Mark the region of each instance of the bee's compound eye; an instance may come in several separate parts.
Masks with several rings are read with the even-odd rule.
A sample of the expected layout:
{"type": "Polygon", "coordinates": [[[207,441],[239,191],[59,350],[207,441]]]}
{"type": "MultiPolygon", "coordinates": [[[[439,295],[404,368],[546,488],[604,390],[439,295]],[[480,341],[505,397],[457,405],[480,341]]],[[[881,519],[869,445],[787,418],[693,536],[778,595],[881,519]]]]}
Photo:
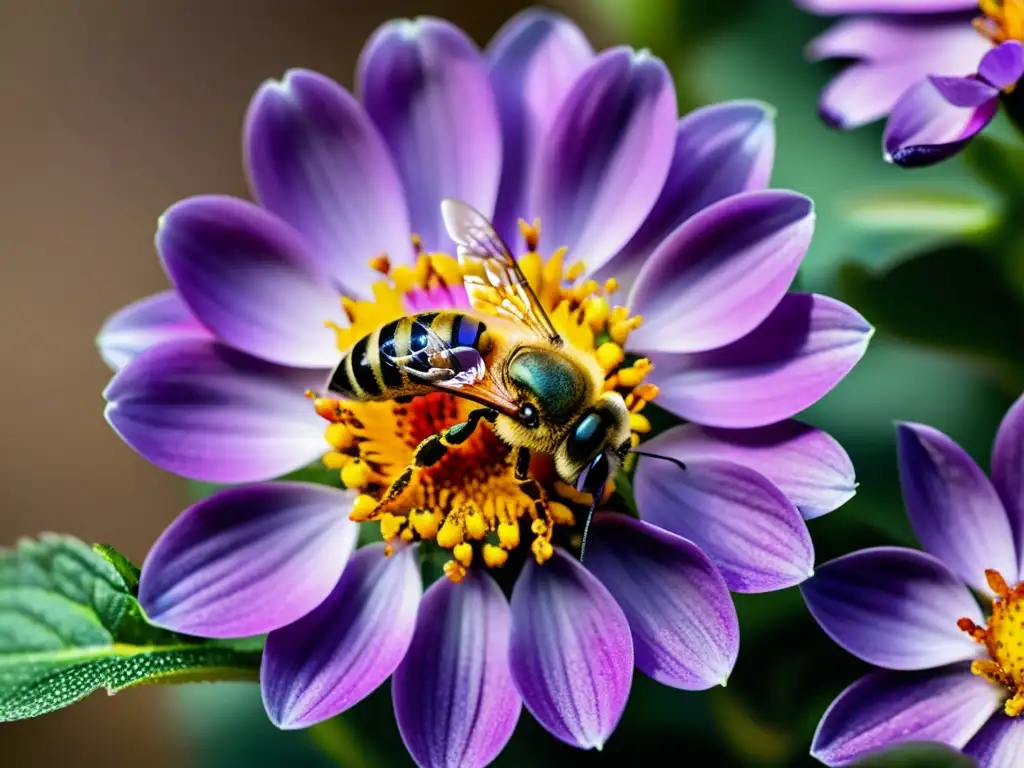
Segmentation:
{"type": "Polygon", "coordinates": [[[519,407],[518,414],[518,418],[523,425],[529,428],[536,428],[539,424],[539,415],[536,408],[532,404],[524,403],[519,407]]]}

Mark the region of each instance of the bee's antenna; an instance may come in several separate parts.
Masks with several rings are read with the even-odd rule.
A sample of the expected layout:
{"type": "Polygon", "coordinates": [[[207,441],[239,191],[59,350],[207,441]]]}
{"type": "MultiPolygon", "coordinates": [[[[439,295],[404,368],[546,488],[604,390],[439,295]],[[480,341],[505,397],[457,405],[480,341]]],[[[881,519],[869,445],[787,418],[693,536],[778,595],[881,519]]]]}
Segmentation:
{"type": "Polygon", "coordinates": [[[678,459],[672,457],[631,449],[630,453],[646,457],[656,458],[671,462],[677,465],[680,469],[685,471],[687,468],[684,462],[678,459]]]}

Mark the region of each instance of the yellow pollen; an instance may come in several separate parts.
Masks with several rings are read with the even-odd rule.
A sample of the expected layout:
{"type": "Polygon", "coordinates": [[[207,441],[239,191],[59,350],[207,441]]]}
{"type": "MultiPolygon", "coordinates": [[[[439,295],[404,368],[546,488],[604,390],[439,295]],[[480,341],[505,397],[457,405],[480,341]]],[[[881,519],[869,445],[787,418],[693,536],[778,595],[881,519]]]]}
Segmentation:
{"type": "Polygon", "coordinates": [[[350,520],[357,522],[363,522],[368,521],[376,510],[377,502],[374,498],[365,494],[360,494],[354,501],[350,513],[350,520]]]}
{"type": "Polygon", "coordinates": [[[354,436],[350,430],[342,423],[332,423],[328,425],[325,433],[325,437],[328,443],[338,451],[344,451],[351,448],[354,442],[354,436]]]}
{"type": "Polygon", "coordinates": [[[465,529],[466,533],[470,538],[478,540],[483,538],[487,532],[487,525],[483,516],[479,514],[474,514],[467,515],[465,522],[465,529]]]}
{"type": "Polygon", "coordinates": [[[610,372],[616,368],[624,361],[625,357],[624,351],[618,344],[610,342],[606,342],[596,349],[596,354],[598,361],[606,372],[610,372]]]}
{"type": "Polygon", "coordinates": [[[322,458],[322,463],[327,469],[336,470],[340,470],[347,462],[351,460],[351,457],[335,451],[332,451],[325,454],[322,458]]]}
{"type": "Polygon", "coordinates": [[[450,517],[445,522],[437,535],[437,542],[440,547],[447,549],[451,549],[461,543],[463,532],[461,526],[450,517]]]}
{"type": "Polygon", "coordinates": [[[473,554],[473,549],[469,543],[464,542],[457,545],[453,548],[453,555],[458,562],[466,568],[469,568],[472,562],[473,554]]]}
{"type": "Polygon", "coordinates": [[[365,462],[358,459],[353,459],[344,465],[341,470],[341,478],[346,487],[354,489],[361,489],[366,486],[370,479],[371,475],[371,471],[365,462]]]}
{"type": "Polygon", "coordinates": [[[976,29],[995,44],[1000,44],[1009,40],[1015,40],[1024,41],[1024,0],[980,0],[979,9],[983,15],[974,19],[973,24],[976,29]]]}
{"type": "Polygon", "coordinates": [[[1007,716],[1016,717],[1024,711],[1024,583],[1019,583],[1011,588],[997,571],[987,569],[986,576],[989,585],[996,596],[992,603],[990,616],[986,627],[979,627],[970,619],[962,618],[957,621],[958,627],[977,642],[986,646],[990,659],[972,661],[971,672],[1005,688],[1009,694],[1003,706],[1007,716]]]}
{"type": "Polygon", "coordinates": [[[509,556],[508,552],[492,544],[485,544],[482,551],[484,561],[488,568],[497,568],[503,566],[507,561],[509,556]]]}
{"type": "Polygon", "coordinates": [[[520,541],[519,528],[518,524],[510,523],[501,523],[498,527],[498,533],[499,541],[502,547],[509,550],[514,549],[519,546],[520,541]]]}
{"type": "Polygon", "coordinates": [[[466,567],[454,560],[449,560],[443,567],[443,572],[452,582],[457,583],[461,582],[465,577],[467,572],[466,567]]]}
{"type": "Polygon", "coordinates": [[[381,536],[387,541],[391,540],[399,535],[402,527],[405,524],[406,518],[393,515],[389,513],[386,513],[380,517],[380,526],[381,536]]]}
{"type": "MultiPolygon", "coordinates": [[[[408,400],[363,402],[325,398],[309,392],[315,411],[326,421],[324,466],[338,471],[344,486],[359,491],[348,514],[353,521],[378,523],[389,552],[402,542],[431,541],[451,554],[443,572],[454,582],[461,581],[472,567],[502,568],[525,537],[533,559],[542,564],[553,556],[555,546],[579,547],[581,519],[592,499],[557,478],[552,458],[535,453],[529,472],[542,487],[543,509],[539,509],[515,477],[511,447],[502,442],[485,422],[465,441],[451,446],[438,461],[415,472],[399,495],[381,504],[387,489],[411,464],[414,451],[423,440],[465,420],[477,404],[440,391],[408,400]]],[[[614,277],[602,283],[583,279],[585,265],[577,260],[567,267],[567,249],[559,248],[546,257],[540,252],[540,222],[519,222],[524,247],[518,264],[566,344],[593,356],[596,369],[604,372],[603,390],[620,393],[630,411],[631,444],[635,446],[651,426],[641,412],[657,394],[657,388],[645,381],[652,368],[649,360],[628,358],[622,345],[642,320],[623,306],[612,306],[608,297],[620,288],[614,277]]],[[[341,299],[349,325],[332,325],[339,351],[346,351],[378,327],[411,314],[426,290],[432,298],[463,284],[462,266],[451,254],[424,251],[422,242],[414,236],[415,261],[394,265],[384,253],[369,262],[382,278],[372,286],[372,300],[341,299]]],[[[601,496],[606,497],[615,490],[610,480],[601,496]]]]}

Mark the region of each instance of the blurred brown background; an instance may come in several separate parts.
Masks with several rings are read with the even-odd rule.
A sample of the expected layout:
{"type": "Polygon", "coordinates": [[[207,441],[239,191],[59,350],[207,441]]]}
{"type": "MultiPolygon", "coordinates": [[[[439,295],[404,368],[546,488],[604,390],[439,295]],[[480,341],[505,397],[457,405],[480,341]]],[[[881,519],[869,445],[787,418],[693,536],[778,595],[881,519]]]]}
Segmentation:
{"type": "MultiPolygon", "coordinates": [[[[297,65],[323,71],[349,86],[361,44],[376,26],[390,17],[431,14],[452,18],[482,44],[521,3],[514,0],[415,0],[172,0],[0,0],[0,231],[3,245],[0,307],[5,375],[0,380],[0,418],[6,443],[0,468],[0,544],[44,530],[64,531],[91,541],[109,541],[137,560],[184,504],[183,483],[154,469],[120,442],[103,420],[101,392],[110,374],[94,351],[94,336],[108,313],[130,301],[167,287],[151,243],[158,215],[178,198],[204,192],[246,195],[240,160],[240,124],[249,98],[260,82],[297,65]]],[[[83,704],[36,720],[0,726],[0,762],[9,767],[48,764],[127,766],[142,762],[151,767],[190,765],[190,756],[163,716],[164,690],[140,689],[111,699],[97,694],[83,704]]],[[[577,21],[592,29],[583,10],[575,8],[577,21]]]]}

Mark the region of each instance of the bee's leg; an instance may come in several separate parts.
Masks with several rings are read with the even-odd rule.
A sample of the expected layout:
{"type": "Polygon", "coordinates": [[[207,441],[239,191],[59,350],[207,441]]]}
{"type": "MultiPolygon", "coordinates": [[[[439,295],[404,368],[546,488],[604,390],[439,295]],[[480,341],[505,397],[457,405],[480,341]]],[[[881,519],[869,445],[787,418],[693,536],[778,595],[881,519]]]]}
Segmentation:
{"type": "Polygon", "coordinates": [[[393,481],[377,506],[377,511],[383,510],[403,493],[417,471],[434,465],[445,455],[450,447],[464,443],[476,430],[482,420],[493,423],[497,416],[497,412],[488,408],[482,408],[471,411],[467,419],[423,440],[415,450],[412,463],[393,481]]]}
{"type": "Polygon", "coordinates": [[[519,485],[520,490],[534,502],[534,510],[537,518],[542,520],[546,519],[546,501],[544,493],[541,487],[529,474],[529,469],[531,457],[529,449],[523,446],[518,446],[513,450],[514,476],[519,485]]]}

